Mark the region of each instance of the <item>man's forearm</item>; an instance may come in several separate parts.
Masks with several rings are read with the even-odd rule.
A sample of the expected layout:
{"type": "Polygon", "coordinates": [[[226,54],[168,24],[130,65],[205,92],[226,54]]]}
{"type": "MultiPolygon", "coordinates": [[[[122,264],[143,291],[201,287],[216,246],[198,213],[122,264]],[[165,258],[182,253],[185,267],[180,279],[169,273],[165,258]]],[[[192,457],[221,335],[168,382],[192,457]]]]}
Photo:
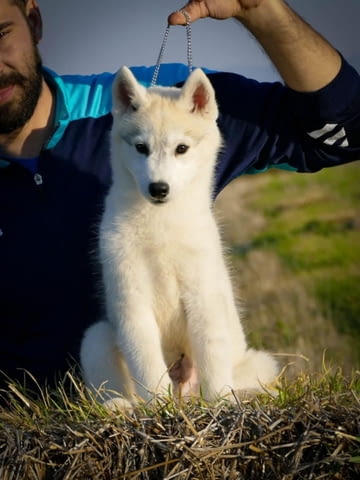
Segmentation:
{"type": "Polygon", "coordinates": [[[278,70],[284,81],[291,88],[298,91],[308,92],[318,90],[332,81],[340,70],[341,58],[337,51],[320,35],[315,31],[281,0],[263,0],[259,6],[248,10],[238,19],[258,40],[278,70]]]}

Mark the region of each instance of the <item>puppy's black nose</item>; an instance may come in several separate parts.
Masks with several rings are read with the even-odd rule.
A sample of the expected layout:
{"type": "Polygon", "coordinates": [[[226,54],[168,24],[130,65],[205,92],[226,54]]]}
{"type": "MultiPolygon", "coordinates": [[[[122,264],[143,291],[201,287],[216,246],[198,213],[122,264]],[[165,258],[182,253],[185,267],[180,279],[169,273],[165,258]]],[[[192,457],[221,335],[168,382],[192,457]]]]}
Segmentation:
{"type": "Polygon", "coordinates": [[[169,191],[169,186],[166,182],[160,181],[158,182],[154,182],[149,184],[149,192],[152,198],[158,200],[164,200],[167,195],[168,195],[169,191]]]}

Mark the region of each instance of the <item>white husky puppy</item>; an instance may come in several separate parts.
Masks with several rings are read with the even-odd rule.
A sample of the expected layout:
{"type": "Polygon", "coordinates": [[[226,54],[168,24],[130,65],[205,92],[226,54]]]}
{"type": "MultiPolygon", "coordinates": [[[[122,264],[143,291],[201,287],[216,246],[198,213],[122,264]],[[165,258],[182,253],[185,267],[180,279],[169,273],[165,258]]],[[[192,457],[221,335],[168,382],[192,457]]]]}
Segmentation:
{"type": "Polygon", "coordinates": [[[213,89],[205,74],[199,68],[192,73],[182,88],[154,87],[147,89],[138,83],[128,68],[122,66],[114,82],[113,89],[112,170],[113,183],[107,197],[100,230],[100,258],[103,270],[107,319],[90,327],[85,334],[81,350],[81,360],[85,381],[95,391],[101,386],[124,397],[124,405],[134,402],[137,397],[148,400],[156,393],[168,392],[170,386],[184,394],[202,394],[206,399],[213,400],[232,391],[261,389],[262,385],[272,381],[277,373],[276,363],[269,354],[248,349],[234,299],[232,287],[224,259],[218,228],[212,212],[212,195],[215,163],[222,142],[216,121],[218,112],[213,89]]]}

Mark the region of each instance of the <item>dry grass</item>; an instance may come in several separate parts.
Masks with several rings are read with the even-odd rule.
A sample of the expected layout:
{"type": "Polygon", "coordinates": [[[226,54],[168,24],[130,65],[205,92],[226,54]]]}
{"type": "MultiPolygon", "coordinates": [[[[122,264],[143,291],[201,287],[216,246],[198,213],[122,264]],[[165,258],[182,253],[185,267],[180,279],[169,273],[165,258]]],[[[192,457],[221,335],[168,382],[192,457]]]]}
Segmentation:
{"type": "Polygon", "coordinates": [[[6,397],[10,405],[0,410],[0,479],[5,480],[23,479],[27,480],[64,479],[68,480],[161,479],[201,479],[205,480],[244,479],[248,480],[271,479],[293,480],[308,479],[355,479],[360,473],[360,401],[360,376],[356,375],[348,382],[338,373],[327,373],[316,379],[305,375],[289,386],[284,382],[278,387],[278,396],[263,395],[255,399],[241,402],[234,406],[224,401],[216,405],[207,405],[200,401],[185,404],[169,398],[158,399],[152,406],[143,406],[130,416],[108,414],[87,396],[81,386],[69,375],[75,394],[70,395],[61,387],[51,394],[43,391],[40,399],[34,400],[14,385],[6,397]]]}

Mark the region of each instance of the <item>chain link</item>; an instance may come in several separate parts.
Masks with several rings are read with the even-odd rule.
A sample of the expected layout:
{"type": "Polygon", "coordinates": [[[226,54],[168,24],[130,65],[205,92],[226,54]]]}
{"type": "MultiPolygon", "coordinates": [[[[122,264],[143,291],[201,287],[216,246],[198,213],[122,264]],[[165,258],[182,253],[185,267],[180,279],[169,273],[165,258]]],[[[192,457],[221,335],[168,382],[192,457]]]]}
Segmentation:
{"type": "MultiPolygon", "coordinates": [[[[189,75],[191,73],[193,68],[192,49],[191,23],[191,19],[189,14],[184,10],[179,10],[178,12],[182,13],[186,20],[186,37],[187,45],[186,43],[187,53],[187,59],[189,71],[189,75]]],[[[164,53],[167,43],[170,30],[170,25],[167,25],[165,31],[157,60],[152,79],[151,83],[151,87],[156,85],[157,80],[164,53]]]]}

